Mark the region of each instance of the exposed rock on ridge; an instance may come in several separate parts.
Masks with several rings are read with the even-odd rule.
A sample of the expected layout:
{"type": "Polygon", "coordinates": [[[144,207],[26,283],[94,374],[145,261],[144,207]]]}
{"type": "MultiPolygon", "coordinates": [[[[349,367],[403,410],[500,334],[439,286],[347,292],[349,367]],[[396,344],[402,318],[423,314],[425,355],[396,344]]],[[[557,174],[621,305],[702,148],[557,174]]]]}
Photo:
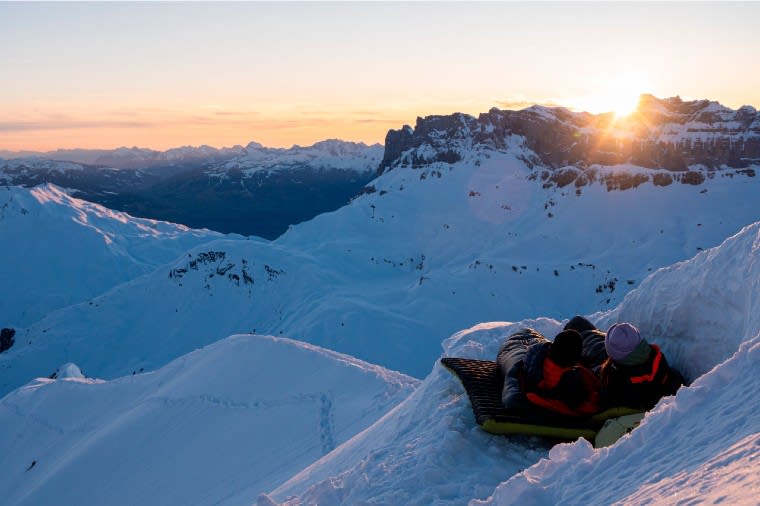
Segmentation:
{"type": "Polygon", "coordinates": [[[627,163],[651,169],[663,169],[674,172],[687,171],[692,166],[699,165],[709,170],[724,168],[744,168],[760,163],[760,113],[750,105],[734,110],[708,100],[684,101],[679,98],[658,99],[650,95],[641,95],[638,111],[628,117],[617,120],[612,113],[597,115],[573,112],[561,107],[534,106],[518,111],[493,109],[476,117],[458,113],[448,116],[434,116],[418,118],[414,129],[408,126],[387,132],[385,154],[379,169],[381,173],[397,165],[417,166],[436,161],[457,162],[464,151],[478,146],[504,150],[516,135],[536,155],[523,160],[531,167],[538,165],[552,170],[574,165],[582,170],[591,165],[615,165],[627,163]]]}

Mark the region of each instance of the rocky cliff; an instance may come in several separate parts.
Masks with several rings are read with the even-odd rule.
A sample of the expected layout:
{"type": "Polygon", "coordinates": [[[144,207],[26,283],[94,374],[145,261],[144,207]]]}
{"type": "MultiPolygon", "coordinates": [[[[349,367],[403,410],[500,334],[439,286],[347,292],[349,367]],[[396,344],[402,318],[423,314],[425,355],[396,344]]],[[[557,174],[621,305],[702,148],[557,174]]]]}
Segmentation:
{"type": "Polygon", "coordinates": [[[629,164],[651,169],[663,169],[670,172],[687,172],[695,168],[702,172],[726,168],[743,169],[760,163],[760,113],[750,105],[734,110],[708,100],[684,101],[678,97],[662,99],[642,94],[637,112],[625,118],[616,118],[612,113],[597,115],[573,112],[565,108],[536,106],[517,111],[493,109],[477,118],[459,113],[447,116],[433,116],[418,118],[414,129],[408,126],[387,132],[385,153],[379,169],[380,173],[399,165],[418,166],[437,161],[452,163],[458,161],[466,150],[479,148],[504,149],[517,140],[535,154],[523,160],[532,168],[548,169],[556,179],[556,170],[573,167],[583,172],[592,166],[606,166],[629,164]]]}

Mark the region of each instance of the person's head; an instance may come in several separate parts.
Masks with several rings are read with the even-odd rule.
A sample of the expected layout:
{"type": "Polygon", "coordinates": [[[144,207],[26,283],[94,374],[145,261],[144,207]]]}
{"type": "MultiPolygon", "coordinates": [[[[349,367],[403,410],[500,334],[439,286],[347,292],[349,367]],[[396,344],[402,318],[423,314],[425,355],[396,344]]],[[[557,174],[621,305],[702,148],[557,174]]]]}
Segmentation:
{"type": "Polygon", "coordinates": [[[646,362],[650,354],[651,348],[647,342],[641,335],[638,329],[634,326],[628,323],[618,323],[611,326],[608,330],[605,337],[605,348],[608,355],[613,361],[626,365],[637,365],[646,362]]]}
{"type": "Polygon", "coordinates": [[[582,338],[581,334],[574,330],[565,330],[557,334],[549,349],[549,357],[558,365],[564,367],[568,367],[576,364],[580,361],[582,353],[582,338]]]}

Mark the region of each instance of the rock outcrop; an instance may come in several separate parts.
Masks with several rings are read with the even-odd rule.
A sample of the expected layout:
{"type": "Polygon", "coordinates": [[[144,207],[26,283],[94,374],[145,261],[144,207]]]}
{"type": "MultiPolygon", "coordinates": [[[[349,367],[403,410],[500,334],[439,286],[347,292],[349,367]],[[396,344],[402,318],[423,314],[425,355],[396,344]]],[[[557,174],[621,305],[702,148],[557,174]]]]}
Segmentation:
{"type": "Polygon", "coordinates": [[[417,166],[435,161],[457,162],[466,150],[481,146],[504,150],[518,139],[533,154],[523,157],[528,166],[555,170],[571,166],[582,170],[593,165],[607,166],[625,164],[674,172],[688,172],[694,165],[710,171],[725,168],[742,169],[760,163],[760,112],[747,105],[735,111],[710,100],[684,101],[679,98],[658,99],[650,95],[641,95],[638,111],[627,117],[618,119],[611,113],[597,115],[573,112],[565,108],[536,106],[517,111],[493,109],[476,117],[458,113],[448,116],[434,116],[418,118],[414,129],[408,126],[387,132],[385,154],[379,169],[380,173],[399,165],[417,166]]]}

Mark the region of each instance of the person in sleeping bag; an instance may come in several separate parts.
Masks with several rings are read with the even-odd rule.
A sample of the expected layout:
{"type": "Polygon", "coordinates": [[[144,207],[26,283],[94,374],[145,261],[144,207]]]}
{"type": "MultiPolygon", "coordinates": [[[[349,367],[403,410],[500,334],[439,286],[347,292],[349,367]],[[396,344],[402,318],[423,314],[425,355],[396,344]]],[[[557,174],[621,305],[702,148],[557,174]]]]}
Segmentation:
{"type": "Polygon", "coordinates": [[[638,329],[629,323],[618,323],[611,326],[605,335],[604,344],[608,357],[601,366],[599,377],[603,405],[612,406],[625,406],[647,410],[651,409],[663,396],[674,395],[680,386],[684,385],[684,378],[678,371],[670,367],[658,345],[648,343],[641,335],[638,329]]]}
{"type": "Polygon", "coordinates": [[[537,407],[558,414],[576,417],[590,415],[599,411],[598,380],[588,368],[580,364],[582,345],[581,335],[576,330],[565,330],[559,333],[552,342],[533,329],[526,328],[506,338],[499,349],[497,360],[504,375],[504,384],[502,392],[502,401],[507,409],[528,409],[537,407]]]}

